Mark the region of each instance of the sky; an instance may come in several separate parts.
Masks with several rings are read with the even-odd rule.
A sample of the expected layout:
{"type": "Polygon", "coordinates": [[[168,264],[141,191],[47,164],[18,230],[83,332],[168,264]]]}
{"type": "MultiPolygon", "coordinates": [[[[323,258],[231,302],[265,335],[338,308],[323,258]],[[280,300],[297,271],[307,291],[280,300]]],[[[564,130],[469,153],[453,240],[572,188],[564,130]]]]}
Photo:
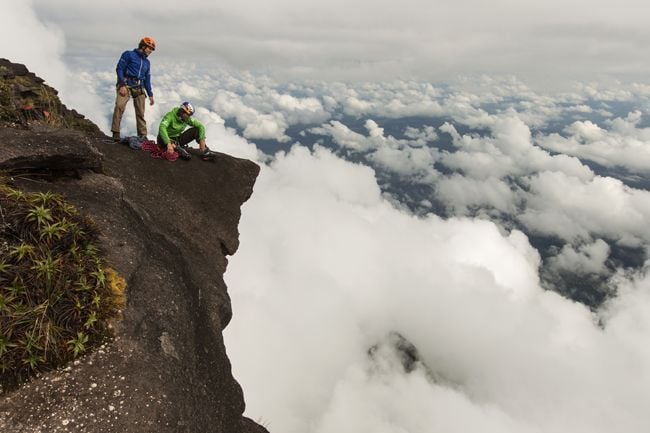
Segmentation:
{"type": "MultiPolygon", "coordinates": [[[[433,2],[422,0],[389,1],[383,0],[315,0],[307,2],[296,0],[217,2],[209,0],[195,0],[189,4],[170,1],[144,0],[136,3],[118,0],[103,4],[96,2],[91,6],[80,0],[29,0],[19,7],[6,0],[14,8],[33,8],[42,22],[64,29],[65,55],[83,61],[96,58],[112,62],[117,50],[133,45],[146,33],[158,41],[157,57],[183,62],[221,63],[244,69],[269,71],[277,77],[352,80],[419,79],[436,82],[467,74],[513,74],[544,86],[564,86],[568,80],[614,77],[644,79],[650,71],[650,49],[645,42],[650,36],[644,17],[650,12],[650,6],[639,0],[622,0],[616,3],[603,0],[550,0],[543,2],[527,0],[445,0],[433,2]]],[[[14,35],[24,34],[24,30],[16,26],[14,35]]]]}
{"type": "MultiPolygon", "coordinates": [[[[163,113],[183,100],[191,100],[207,129],[208,145],[218,151],[256,161],[262,168],[252,197],[242,208],[239,251],[230,259],[226,277],[235,316],[224,334],[235,377],[243,386],[249,416],[276,432],[298,433],[509,432],[649,432],[650,354],[650,278],[647,261],[649,213],[650,103],[645,2],[551,1],[355,2],[242,1],[225,5],[199,0],[189,6],[170,1],[97,3],[35,0],[3,3],[0,19],[0,56],[23,63],[58,89],[64,102],[88,116],[107,132],[114,99],[114,66],[121,51],[132,48],[145,33],[158,39],[158,48],[151,58],[156,104],[145,112],[153,136],[163,113]],[[568,273],[581,280],[596,281],[611,295],[601,304],[588,306],[548,288],[549,276],[568,273]],[[617,250],[640,250],[641,263],[629,268],[615,259],[617,250]],[[543,250],[534,247],[533,236],[555,240],[552,248],[543,250]]],[[[123,120],[123,134],[134,134],[134,111],[129,107],[123,120]]]]}

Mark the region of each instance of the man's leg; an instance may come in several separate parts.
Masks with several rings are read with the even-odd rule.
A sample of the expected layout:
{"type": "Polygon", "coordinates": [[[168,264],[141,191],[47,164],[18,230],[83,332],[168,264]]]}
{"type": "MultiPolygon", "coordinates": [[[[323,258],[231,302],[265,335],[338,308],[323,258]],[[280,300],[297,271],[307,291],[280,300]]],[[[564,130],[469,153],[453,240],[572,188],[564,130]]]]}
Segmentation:
{"type": "Polygon", "coordinates": [[[186,146],[190,141],[196,141],[199,145],[199,154],[203,160],[209,160],[214,158],[216,154],[208,149],[205,139],[199,139],[199,133],[198,129],[193,127],[188,129],[181,134],[176,142],[182,146],[186,146]]]}
{"type": "Polygon", "coordinates": [[[178,145],[184,146],[193,141],[197,141],[198,143],[199,132],[197,128],[193,127],[191,127],[183,132],[177,139],[176,141],[178,145]]]}
{"type": "Polygon", "coordinates": [[[121,96],[116,88],[116,97],[114,110],[113,114],[111,130],[114,138],[119,137],[120,133],[120,126],[122,117],[126,106],[129,99],[129,93],[125,96],[121,96]]]}
{"type": "Polygon", "coordinates": [[[133,97],[136,119],[137,135],[143,137],[147,137],[147,128],[146,121],[144,116],[145,108],[146,95],[144,93],[134,98],[133,97]]]}
{"type": "Polygon", "coordinates": [[[187,144],[194,140],[198,140],[199,133],[197,128],[191,127],[183,132],[180,136],[175,139],[176,147],[176,151],[178,152],[182,159],[188,160],[191,159],[191,155],[187,149],[187,144]]]}

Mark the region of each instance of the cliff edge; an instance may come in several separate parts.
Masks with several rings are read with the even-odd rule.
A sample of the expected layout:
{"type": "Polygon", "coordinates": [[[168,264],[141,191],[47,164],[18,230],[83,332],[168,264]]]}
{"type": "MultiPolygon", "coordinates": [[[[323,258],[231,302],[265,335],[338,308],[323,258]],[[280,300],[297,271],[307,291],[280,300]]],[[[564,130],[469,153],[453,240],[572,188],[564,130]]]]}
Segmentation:
{"type": "Polygon", "coordinates": [[[228,257],[238,250],[238,226],[241,205],[250,197],[260,168],[253,162],[220,154],[213,163],[198,160],[170,162],[151,158],[148,154],[111,141],[96,126],[59,102],[55,92],[22,66],[0,59],[0,170],[9,171],[20,190],[57,192],[96,222],[101,234],[101,246],[108,264],[127,280],[127,303],[120,320],[115,323],[115,338],[64,368],[39,375],[15,391],[0,395],[0,431],[5,432],[220,432],[266,432],[264,428],[243,417],[244,401],[242,390],[232,374],[221,333],[232,317],[230,299],[223,279],[228,257]]]}

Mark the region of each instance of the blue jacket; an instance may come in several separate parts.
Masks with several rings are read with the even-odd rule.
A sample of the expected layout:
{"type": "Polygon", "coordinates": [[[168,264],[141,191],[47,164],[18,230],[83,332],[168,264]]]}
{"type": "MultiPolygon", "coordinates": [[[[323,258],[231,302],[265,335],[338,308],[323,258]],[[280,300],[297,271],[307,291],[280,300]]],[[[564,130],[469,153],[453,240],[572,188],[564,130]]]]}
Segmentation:
{"type": "Polygon", "coordinates": [[[131,87],[139,85],[143,86],[149,96],[153,96],[150,74],[150,62],[142,51],[135,49],[131,51],[125,51],[121,56],[117,64],[116,70],[117,74],[117,84],[131,87]]]}

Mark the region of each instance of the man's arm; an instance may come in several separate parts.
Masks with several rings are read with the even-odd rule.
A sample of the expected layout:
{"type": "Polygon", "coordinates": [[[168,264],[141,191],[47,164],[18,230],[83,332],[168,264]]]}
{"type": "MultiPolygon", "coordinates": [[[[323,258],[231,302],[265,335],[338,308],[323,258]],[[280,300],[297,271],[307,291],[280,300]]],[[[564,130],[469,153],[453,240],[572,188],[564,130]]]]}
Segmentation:
{"type": "Polygon", "coordinates": [[[146,90],[149,97],[149,99],[150,105],[154,105],[154,98],[151,83],[150,67],[150,63],[149,62],[145,75],[144,82],[144,86],[146,90]]]}
{"type": "Polygon", "coordinates": [[[195,127],[198,129],[199,133],[199,140],[205,140],[206,136],[205,126],[199,121],[192,117],[191,117],[188,122],[190,126],[195,127]]]}
{"type": "Polygon", "coordinates": [[[128,51],[125,51],[121,56],[117,64],[116,68],[117,78],[117,82],[118,86],[126,86],[126,81],[125,74],[127,69],[128,59],[128,51]]]}
{"type": "Polygon", "coordinates": [[[158,134],[159,134],[162,140],[165,145],[169,146],[171,140],[168,134],[168,128],[170,123],[172,119],[175,114],[174,114],[173,110],[166,114],[160,122],[158,134]]]}

